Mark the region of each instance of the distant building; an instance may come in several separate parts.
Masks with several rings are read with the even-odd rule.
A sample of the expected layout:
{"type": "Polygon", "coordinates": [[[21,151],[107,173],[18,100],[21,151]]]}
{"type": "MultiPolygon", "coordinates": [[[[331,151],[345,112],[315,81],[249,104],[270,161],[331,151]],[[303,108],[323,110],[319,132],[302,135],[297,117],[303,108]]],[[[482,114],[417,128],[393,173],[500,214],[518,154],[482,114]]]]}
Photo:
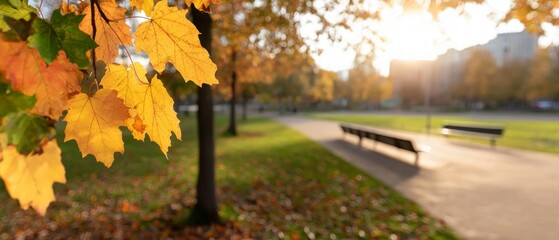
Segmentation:
{"type": "MultiPolygon", "coordinates": [[[[538,37],[526,31],[521,32],[507,33],[500,34],[495,38],[483,45],[475,46],[480,47],[491,53],[498,66],[502,66],[505,62],[513,60],[529,60],[533,58],[538,48],[538,37]]],[[[463,51],[469,51],[473,48],[468,48],[463,51]]]]}
{"type": "Polygon", "coordinates": [[[460,51],[453,49],[449,49],[446,53],[439,56],[432,64],[432,79],[433,87],[431,92],[431,96],[434,96],[435,104],[445,105],[451,100],[448,92],[453,90],[453,87],[462,81],[464,66],[471,52],[471,48],[466,50],[460,51]]]}
{"type": "Polygon", "coordinates": [[[392,79],[394,87],[393,92],[393,98],[404,104],[408,101],[410,97],[406,89],[413,86],[421,99],[426,89],[425,81],[432,84],[429,89],[431,97],[432,103],[439,105],[448,105],[451,100],[450,94],[454,87],[462,81],[465,64],[474,49],[481,48],[491,53],[495,61],[498,66],[503,66],[506,62],[516,60],[529,60],[534,57],[538,48],[538,40],[537,36],[525,31],[521,32],[497,34],[497,37],[485,44],[475,46],[459,51],[454,49],[450,49],[433,61],[423,61],[393,60],[390,65],[390,78],[392,79]]]}

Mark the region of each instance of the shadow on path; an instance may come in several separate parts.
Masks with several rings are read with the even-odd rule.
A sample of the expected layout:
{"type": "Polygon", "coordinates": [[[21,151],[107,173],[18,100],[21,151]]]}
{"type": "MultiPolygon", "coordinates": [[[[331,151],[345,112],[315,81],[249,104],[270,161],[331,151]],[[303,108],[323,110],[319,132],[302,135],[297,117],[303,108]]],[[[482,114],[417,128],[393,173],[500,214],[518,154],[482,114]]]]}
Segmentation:
{"type": "Polygon", "coordinates": [[[332,140],[329,140],[322,142],[326,145],[335,145],[348,151],[361,156],[364,160],[372,162],[376,167],[380,167],[394,175],[403,180],[410,178],[418,174],[420,170],[420,168],[414,165],[400,160],[393,157],[367,148],[361,147],[351,142],[341,139],[336,139],[332,140]]]}

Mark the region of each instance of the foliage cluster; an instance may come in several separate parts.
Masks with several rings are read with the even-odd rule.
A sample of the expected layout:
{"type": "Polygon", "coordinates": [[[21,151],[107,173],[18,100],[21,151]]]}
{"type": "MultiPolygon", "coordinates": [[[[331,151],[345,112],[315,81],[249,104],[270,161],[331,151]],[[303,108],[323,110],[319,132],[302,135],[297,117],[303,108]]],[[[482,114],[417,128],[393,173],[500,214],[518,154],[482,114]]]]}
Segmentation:
{"type": "Polygon", "coordinates": [[[504,106],[513,104],[518,105],[527,105],[532,101],[544,99],[552,99],[559,100],[559,65],[557,61],[552,60],[552,56],[557,53],[555,48],[546,48],[542,49],[538,49],[533,59],[525,61],[506,61],[502,66],[498,66],[495,61],[489,53],[481,49],[474,50],[467,60],[464,71],[462,82],[456,86],[455,98],[461,98],[470,103],[478,101],[482,101],[497,106],[502,105],[504,106]]]}
{"type": "MultiPolygon", "coordinates": [[[[211,60],[207,51],[201,46],[196,27],[186,18],[188,10],[168,5],[167,1],[135,0],[130,7],[122,6],[114,0],[94,0],[74,4],[64,1],[53,8],[52,15],[42,5],[42,1],[36,6],[30,6],[26,0],[0,0],[2,15],[0,19],[0,101],[0,175],[13,199],[18,199],[22,208],[26,209],[31,206],[43,216],[54,195],[51,187],[54,182],[65,183],[65,171],[60,159],[61,152],[54,138],[53,124],[60,120],[67,122],[64,141],[75,140],[83,157],[91,154],[108,168],[112,165],[115,153],[123,153],[122,128],[127,128],[136,140],[143,141],[149,136],[149,140],[158,144],[163,154],[167,155],[173,133],[180,140],[179,120],[173,108],[173,101],[157,75],[148,80],[145,67],[134,60],[130,49],[147,54],[154,70],[161,73],[170,62],[185,80],[190,80],[198,85],[218,83],[215,74],[217,67],[211,60]],[[125,65],[113,63],[122,50],[133,64],[125,65]],[[127,22],[130,18],[143,20],[133,32],[127,22]],[[138,15],[133,8],[144,11],[148,16],[138,15]]],[[[186,1],[187,5],[193,4],[202,9],[206,9],[212,1],[186,1]]]]}

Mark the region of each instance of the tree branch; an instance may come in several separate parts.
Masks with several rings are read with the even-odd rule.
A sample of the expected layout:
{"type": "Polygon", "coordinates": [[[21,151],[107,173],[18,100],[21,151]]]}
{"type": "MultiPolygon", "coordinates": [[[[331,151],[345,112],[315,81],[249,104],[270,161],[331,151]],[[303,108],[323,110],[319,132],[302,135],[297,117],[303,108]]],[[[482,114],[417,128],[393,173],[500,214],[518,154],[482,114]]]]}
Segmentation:
{"type": "Polygon", "coordinates": [[[106,16],[99,3],[98,0],[92,0],[92,4],[94,4],[97,8],[99,12],[102,19],[107,23],[109,23],[111,20],[106,16]]]}
{"type": "MultiPolygon", "coordinates": [[[[95,49],[94,47],[91,51],[92,65],[94,77],[94,82],[97,88],[98,90],[99,88],[99,86],[97,78],[96,57],[95,49]]],[[[97,29],[96,30],[95,13],[95,9],[92,5],[92,7],[90,7],[91,13],[92,35],[92,39],[95,41],[97,29]]],[[[92,4],[93,4],[97,1],[92,0],[92,4]]],[[[91,92],[91,87],[93,86],[90,86],[90,94],[91,92]]]]}

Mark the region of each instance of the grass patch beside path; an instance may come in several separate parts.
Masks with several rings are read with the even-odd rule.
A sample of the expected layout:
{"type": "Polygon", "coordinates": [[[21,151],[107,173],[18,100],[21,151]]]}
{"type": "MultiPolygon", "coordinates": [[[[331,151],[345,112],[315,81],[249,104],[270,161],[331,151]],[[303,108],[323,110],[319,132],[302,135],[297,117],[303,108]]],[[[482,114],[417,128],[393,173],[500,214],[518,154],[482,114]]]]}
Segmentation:
{"type": "Polygon", "coordinates": [[[218,134],[226,128],[225,118],[218,118],[217,163],[218,193],[220,204],[220,213],[226,225],[206,227],[172,227],[177,217],[188,212],[194,203],[194,194],[197,165],[194,118],[187,118],[182,121],[184,142],[174,142],[167,162],[154,144],[137,143],[126,137],[127,154],[118,157],[112,169],[105,169],[92,158],[81,159],[73,143],[61,144],[66,152],[63,157],[67,170],[68,184],[55,186],[57,201],[50,206],[46,218],[41,218],[32,211],[21,211],[16,201],[10,199],[4,190],[0,190],[0,200],[3,204],[0,213],[0,239],[11,239],[15,237],[45,238],[151,238],[202,239],[214,238],[223,239],[245,238],[266,239],[390,239],[394,237],[401,239],[453,239],[457,238],[442,222],[428,216],[415,204],[404,198],[388,187],[338,158],[320,146],[301,135],[277,123],[264,119],[254,119],[241,123],[238,137],[222,136],[218,134]]]}
{"type": "MultiPolygon", "coordinates": [[[[529,150],[553,153],[559,153],[559,123],[554,121],[529,121],[507,120],[494,121],[492,120],[481,120],[473,118],[455,117],[433,116],[431,121],[432,133],[440,134],[439,131],[445,121],[454,122],[479,122],[502,125],[505,129],[503,138],[497,140],[497,145],[529,150]]],[[[425,116],[385,115],[359,114],[308,114],[307,116],[313,118],[366,125],[389,128],[414,132],[425,132],[425,116]]],[[[473,138],[459,138],[464,140],[487,143],[489,142],[473,138]]]]}

